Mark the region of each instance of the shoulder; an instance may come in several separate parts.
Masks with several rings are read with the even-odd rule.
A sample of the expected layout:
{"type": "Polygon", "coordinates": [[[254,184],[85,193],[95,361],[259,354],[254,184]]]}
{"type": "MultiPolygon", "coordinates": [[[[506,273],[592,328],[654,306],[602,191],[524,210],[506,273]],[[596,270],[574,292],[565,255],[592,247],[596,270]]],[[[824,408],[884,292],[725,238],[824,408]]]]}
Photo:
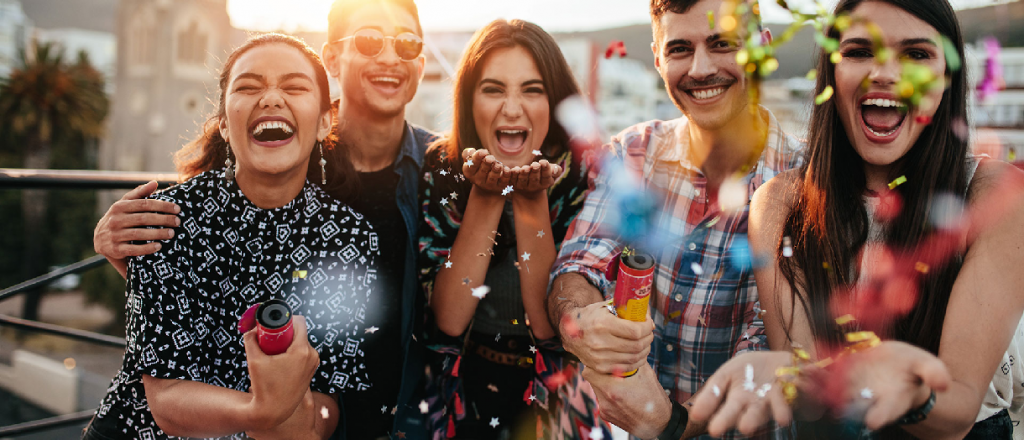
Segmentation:
{"type": "Polygon", "coordinates": [[[147,198],[171,202],[179,205],[182,209],[184,215],[192,207],[192,203],[200,203],[211,196],[219,195],[219,190],[224,184],[222,170],[210,170],[197,175],[179,184],[157,191],[147,198]]]}
{"type": "Polygon", "coordinates": [[[411,123],[407,123],[414,137],[416,142],[417,153],[422,153],[426,151],[430,145],[439,139],[439,135],[423,127],[411,123]]]}
{"type": "Polygon", "coordinates": [[[800,198],[800,187],[803,181],[800,169],[791,169],[780,173],[763,184],[756,190],[750,204],[750,220],[751,228],[760,228],[767,224],[781,224],[788,216],[800,198]]]}
{"type": "Polygon", "coordinates": [[[1016,185],[1011,187],[1020,190],[1021,184],[1024,179],[1024,171],[1011,164],[1005,162],[984,157],[979,157],[978,160],[977,170],[968,185],[968,201],[971,202],[982,199],[989,195],[994,191],[999,191],[1003,185],[1016,185]]]}
{"type": "Polygon", "coordinates": [[[611,138],[611,142],[607,147],[613,153],[619,156],[627,155],[646,154],[649,148],[659,140],[667,138],[674,139],[684,129],[688,122],[684,116],[676,119],[666,121],[654,120],[639,123],[623,130],[611,138]]]}

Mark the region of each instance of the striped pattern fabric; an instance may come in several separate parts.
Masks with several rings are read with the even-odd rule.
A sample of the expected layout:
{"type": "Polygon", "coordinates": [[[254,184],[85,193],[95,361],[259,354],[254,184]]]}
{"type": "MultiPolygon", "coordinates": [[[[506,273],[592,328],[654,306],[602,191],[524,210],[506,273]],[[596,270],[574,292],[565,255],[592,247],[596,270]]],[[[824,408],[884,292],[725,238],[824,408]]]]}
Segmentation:
{"type": "MultiPolygon", "coordinates": [[[[749,200],[756,188],[780,172],[800,166],[803,161],[802,142],[782,132],[773,114],[762,108],[769,120],[769,130],[765,147],[757,162],[741,180],[746,190],[746,203],[742,209],[723,213],[706,192],[707,181],[699,166],[690,160],[688,120],[651,121],[626,129],[603,147],[606,160],[620,160],[626,171],[641,180],[647,194],[659,194],[657,228],[663,247],[656,251],[655,289],[651,298],[651,314],[656,323],[655,337],[649,358],[662,386],[675,401],[684,402],[727,360],[741,351],[767,349],[767,342],[757,310],[758,300],[747,238],[749,200]]],[[[590,167],[591,190],[582,210],[573,223],[563,244],[552,277],[571,272],[582,274],[610,299],[615,285],[606,278],[605,272],[622,250],[623,244],[611,225],[616,191],[608,172],[597,173],[590,167]]]]}

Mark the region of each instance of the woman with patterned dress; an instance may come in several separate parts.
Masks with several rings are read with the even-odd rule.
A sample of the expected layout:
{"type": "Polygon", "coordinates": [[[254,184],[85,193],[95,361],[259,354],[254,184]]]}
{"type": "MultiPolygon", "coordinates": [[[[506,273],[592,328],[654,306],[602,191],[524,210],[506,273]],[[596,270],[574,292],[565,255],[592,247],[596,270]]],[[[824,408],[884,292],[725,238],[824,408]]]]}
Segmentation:
{"type": "Polygon", "coordinates": [[[297,38],[268,33],[250,39],[228,57],[220,77],[221,96],[218,113],[204,125],[203,134],[179,153],[178,171],[188,180],[151,197],[180,205],[181,226],[174,229],[155,254],[130,258],[128,270],[127,347],[123,362],[83,439],[196,437],[255,438],[328,438],[339,423],[338,396],[372,387],[373,371],[366,371],[364,350],[380,323],[374,315],[374,282],[376,278],[377,234],[362,216],[328,195],[322,186],[327,179],[340,179],[331,136],[332,123],[327,76],[316,53],[297,38]],[[253,331],[238,334],[239,317],[251,306],[272,299],[284,300],[293,310],[294,339],[284,353],[271,356],[262,352],[253,331]],[[209,170],[222,162],[226,168],[209,170]]]}
{"type": "Polygon", "coordinates": [[[435,325],[428,344],[442,355],[433,366],[431,423],[434,438],[586,438],[593,429],[611,438],[606,426],[597,416],[593,392],[577,373],[575,365],[562,357],[545,309],[548,278],[557,248],[570,223],[581,207],[587,186],[583,158],[571,151],[567,134],[551,117],[558,103],[580,91],[554,39],[538,26],[518,20],[496,20],[477,32],[463,55],[454,84],[454,123],[450,134],[427,150],[421,196],[424,218],[420,232],[421,278],[435,325]]]}

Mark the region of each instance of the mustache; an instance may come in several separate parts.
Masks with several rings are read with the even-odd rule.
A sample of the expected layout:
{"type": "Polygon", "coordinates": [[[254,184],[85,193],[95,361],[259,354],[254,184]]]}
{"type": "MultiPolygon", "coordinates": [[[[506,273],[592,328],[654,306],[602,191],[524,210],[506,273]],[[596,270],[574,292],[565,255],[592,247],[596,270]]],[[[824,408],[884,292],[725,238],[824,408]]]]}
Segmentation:
{"type": "Polygon", "coordinates": [[[736,79],[723,76],[716,76],[702,80],[697,80],[689,78],[681,82],[677,85],[677,88],[684,90],[699,88],[707,88],[717,86],[729,86],[736,83],[736,79]]]}
{"type": "Polygon", "coordinates": [[[409,76],[407,73],[400,70],[376,70],[372,71],[368,71],[365,76],[390,76],[399,78],[404,80],[409,76]]]}

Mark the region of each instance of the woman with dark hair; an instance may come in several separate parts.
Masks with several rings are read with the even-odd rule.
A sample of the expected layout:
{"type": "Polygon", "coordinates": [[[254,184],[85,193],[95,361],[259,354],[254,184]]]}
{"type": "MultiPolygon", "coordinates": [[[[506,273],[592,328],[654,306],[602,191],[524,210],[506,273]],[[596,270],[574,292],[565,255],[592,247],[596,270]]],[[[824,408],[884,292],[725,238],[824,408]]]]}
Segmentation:
{"type": "Polygon", "coordinates": [[[551,117],[558,103],[580,91],[556,42],[537,25],[518,20],[495,20],[476,33],[463,54],[454,83],[454,118],[452,131],[428,150],[424,167],[427,171],[420,193],[425,218],[420,231],[421,277],[437,329],[429,344],[438,351],[452,355],[437,366],[443,370],[433,383],[438,387],[433,420],[435,437],[504,438],[515,432],[531,437],[539,432],[547,438],[574,438],[584,434],[579,428],[606,430],[594,414],[593,392],[549,349],[558,347],[546,310],[547,282],[558,244],[581,206],[587,183],[582,159],[569,150],[569,136],[551,117]],[[564,405],[575,405],[573,410],[559,411],[564,405]],[[545,407],[551,412],[530,410],[545,407]]]}
{"type": "MultiPolygon", "coordinates": [[[[736,426],[749,433],[772,413],[780,423],[790,419],[782,394],[786,373],[776,382],[776,367],[788,367],[795,358],[787,350],[802,349],[808,355],[806,370],[816,369],[809,363],[827,358],[837,362],[821,389],[802,388],[801,400],[824,402],[863,422],[881,438],[1010,438],[1012,428],[1005,410],[975,424],[984,395],[1022,315],[1024,296],[1019,294],[1024,238],[1019,229],[1024,217],[1020,202],[1022,173],[1005,163],[970,157],[966,132],[968,88],[965,71],[958,67],[964,58],[963,40],[954,11],[946,0],[842,0],[835,14],[849,16],[850,27],[829,29],[829,36],[838,40],[842,60],[833,65],[827,52],[819,56],[817,92],[834,89],[834,98],[812,110],[807,163],[802,169],[781,174],[758,190],[751,204],[750,231],[752,249],[768,263],[755,272],[771,349],[787,351],[737,357],[712,377],[705,388],[718,390],[700,397],[692,414],[696,418],[711,418],[710,433],[736,426]],[[760,400],[742,389],[750,383],[776,383],[760,400]],[[876,341],[863,331],[872,331],[884,341],[876,341]],[[854,343],[866,338],[868,348],[854,343]]],[[[840,436],[833,425],[801,426],[800,435],[840,436]]]]}
{"type": "Polygon", "coordinates": [[[372,325],[382,325],[374,314],[376,234],[362,216],[326,194],[322,186],[343,180],[328,158],[332,148],[332,122],[327,77],[318,55],[301,40],[278,34],[263,34],[250,39],[227,58],[220,77],[220,101],[217,114],[204,125],[203,133],[178,154],[178,168],[185,181],[151,198],[179,205],[182,225],[156,244],[156,253],[128,259],[127,346],[123,364],[84,435],[86,439],[195,437],[262,438],[328,438],[339,423],[338,394],[365,390],[372,385],[373,372],[366,370],[364,348],[373,341],[372,325]],[[253,330],[239,336],[240,319],[251,306],[270,300],[283,300],[292,309],[293,340],[283,353],[268,356],[262,351],[253,330]]]}

